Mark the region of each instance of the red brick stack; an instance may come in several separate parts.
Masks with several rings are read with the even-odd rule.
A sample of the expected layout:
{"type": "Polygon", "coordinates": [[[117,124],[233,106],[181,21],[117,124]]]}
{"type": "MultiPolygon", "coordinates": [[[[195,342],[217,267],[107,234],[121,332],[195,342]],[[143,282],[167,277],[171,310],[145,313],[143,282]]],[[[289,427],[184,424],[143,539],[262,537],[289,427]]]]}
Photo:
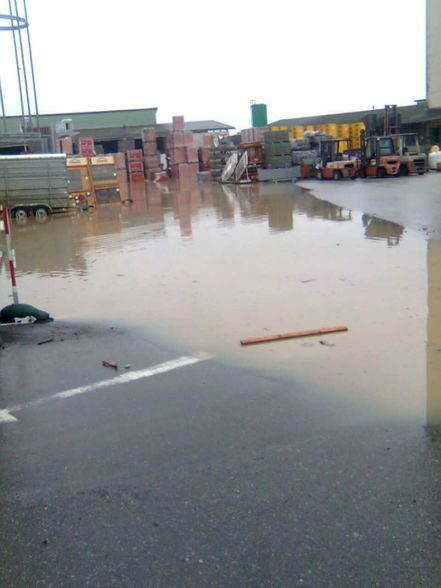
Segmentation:
{"type": "Polygon", "coordinates": [[[95,156],[94,142],[93,137],[83,137],[79,138],[79,154],[84,157],[91,157],[95,156]]]}
{"type": "Polygon", "coordinates": [[[200,165],[202,171],[209,171],[211,167],[211,158],[212,136],[209,134],[203,134],[201,138],[201,145],[198,150],[199,159],[200,165]]]}
{"type": "Polygon", "coordinates": [[[64,137],[66,138],[62,138],[59,142],[59,149],[62,153],[69,154],[73,154],[73,142],[71,137],[64,137]]]}
{"type": "Polygon", "coordinates": [[[184,116],[173,116],[173,130],[167,137],[172,177],[177,178],[195,178],[199,168],[198,149],[194,146],[193,135],[192,131],[185,131],[184,116]]]}
{"type": "Polygon", "coordinates": [[[129,180],[133,182],[138,181],[144,181],[144,173],[143,154],[142,150],[134,149],[127,151],[127,153],[129,180]]]}
{"type": "Polygon", "coordinates": [[[119,182],[127,182],[127,167],[125,153],[120,152],[112,154],[114,159],[116,172],[119,182]]]}
{"type": "Polygon", "coordinates": [[[151,128],[144,128],[142,132],[143,145],[145,174],[146,178],[150,179],[157,173],[161,172],[160,155],[157,147],[155,129],[151,128]]]}

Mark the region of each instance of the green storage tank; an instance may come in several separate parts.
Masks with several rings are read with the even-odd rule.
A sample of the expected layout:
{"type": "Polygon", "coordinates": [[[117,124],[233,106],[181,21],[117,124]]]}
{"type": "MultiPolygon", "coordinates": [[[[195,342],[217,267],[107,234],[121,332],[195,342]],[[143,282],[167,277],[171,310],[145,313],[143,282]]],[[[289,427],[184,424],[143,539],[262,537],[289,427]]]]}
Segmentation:
{"type": "Polygon", "coordinates": [[[251,104],[252,120],[252,127],[263,127],[268,125],[267,117],[267,104],[259,104],[253,103],[251,104]]]}

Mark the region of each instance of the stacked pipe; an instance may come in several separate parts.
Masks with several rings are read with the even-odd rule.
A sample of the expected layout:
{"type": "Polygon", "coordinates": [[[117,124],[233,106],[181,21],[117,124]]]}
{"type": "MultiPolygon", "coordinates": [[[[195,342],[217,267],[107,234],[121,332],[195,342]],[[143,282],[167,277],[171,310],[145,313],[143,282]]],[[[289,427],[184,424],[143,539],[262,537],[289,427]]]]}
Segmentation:
{"type": "Polygon", "coordinates": [[[129,176],[129,180],[133,182],[138,181],[144,181],[144,173],[143,154],[142,150],[135,149],[127,151],[128,170],[129,176]]]}
{"type": "Polygon", "coordinates": [[[177,178],[185,178],[196,177],[199,167],[198,151],[194,144],[192,131],[185,131],[184,116],[173,116],[173,130],[169,134],[167,139],[172,177],[177,178]]]}
{"type": "Polygon", "coordinates": [[[143,159],[146,178],[151,179],[158,173],[161,172],[160,155],[157,147],[155,130],[150,127],[143,129],[142,133],[143,147],[144,158],[143,159]]]}

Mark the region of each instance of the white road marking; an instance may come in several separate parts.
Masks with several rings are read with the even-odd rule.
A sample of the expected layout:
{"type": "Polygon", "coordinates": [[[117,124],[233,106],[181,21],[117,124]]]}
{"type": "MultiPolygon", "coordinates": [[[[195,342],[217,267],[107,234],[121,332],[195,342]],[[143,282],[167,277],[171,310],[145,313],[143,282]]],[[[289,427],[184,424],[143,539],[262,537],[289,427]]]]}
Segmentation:
{"type": "Polygon", "coordinates": [[[200,352],[190,356],[184,356],[141,370],[131,372],[127,372],[110,379],[104,380],[87,385],[64,391],[4,409],[0,409],[0,423],[17,422],[17,418],[11,414],[25,409],[43,405],[55,400],[65,399],[103,389],[135,381],[144,378],[150,377],[203,361],[211,358],[214,356],[204,352],[200,352]]]}
{"type": "Polygon", "coordinates": [[[0,410],[0,423],[15,422],[18,420],[6,410],[0,410]]]}

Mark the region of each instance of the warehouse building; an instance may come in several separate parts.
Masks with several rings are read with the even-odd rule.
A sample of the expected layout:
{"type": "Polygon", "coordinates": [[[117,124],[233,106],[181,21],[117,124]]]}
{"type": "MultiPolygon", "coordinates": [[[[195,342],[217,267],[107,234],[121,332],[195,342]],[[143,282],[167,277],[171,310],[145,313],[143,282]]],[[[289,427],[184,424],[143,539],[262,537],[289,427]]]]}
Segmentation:
{"type": "MultiPolygon", "coordinates": [[[[427,100],[417,100],[414,105],[403,106],[397,107],[397,127],[400,132],[413,132],[423,137],[424,142],[427,147],[441,142],[441,108],[430,108],[427,100]]],[[[340,125],[345,124],[364,123],[367,129],[377,133],[382,133],[384,125],[384,109],[372,109],[370,110],[312,116],[281,119],[270,123],[271,127],[285,128],[289,130],[294,127],[318,126],[323,125],[335,124],[340,125]]]]}
{"type": "MultiPolygon", "coordinates": [[[[142,148],[142,128],[154,127],[159,151],[164,150],[166,139],[172,128],[172,123],[156,124],[157,107],[154,108],[87,112],[44,114],[33,116],[31,121],[20,116],[5,116],[6,131],[0,142],[0,153],[14,153],[48,151],[46,152],[64,151],[65,143],[63,139],[70,138],[74,153],[78,153],[78,142],[80,138],[93,137],[96,154],[124,152],[129,150],[142,148]]],[[[185,129],[193,132],[196,145],[198,136],[207,133],[226,134],[235,127],[213,120],[185,122],[185,129]]]]}

